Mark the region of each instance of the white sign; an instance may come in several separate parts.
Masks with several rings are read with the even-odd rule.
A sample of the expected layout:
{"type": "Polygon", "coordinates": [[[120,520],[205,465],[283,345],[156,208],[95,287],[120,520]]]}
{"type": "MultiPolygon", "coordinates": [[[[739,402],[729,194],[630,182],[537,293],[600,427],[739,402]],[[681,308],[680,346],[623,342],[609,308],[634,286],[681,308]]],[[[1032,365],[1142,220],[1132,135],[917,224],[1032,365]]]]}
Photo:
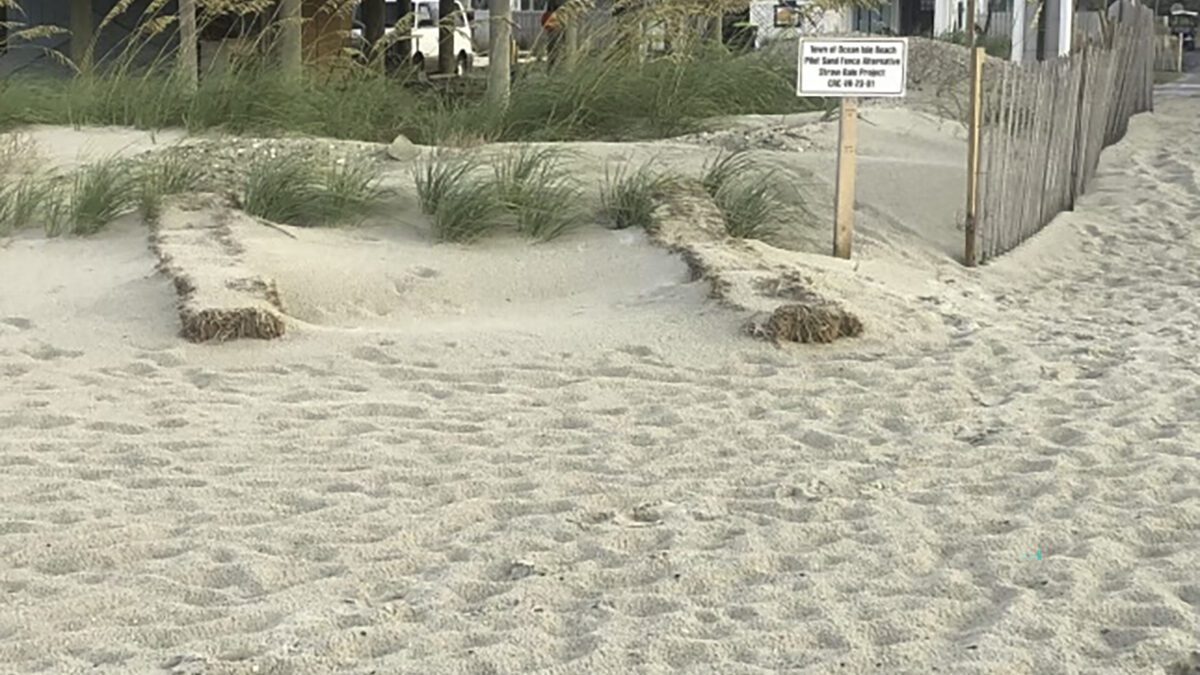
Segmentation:
{"type": "Polygon", "coordinates": [[[901,97],[905,95],[907,63],[907,40],[903,38],[846,38],[826,39],[804,38],[799,41],[799,56],[797,94],[802,97],[901,97]]]}

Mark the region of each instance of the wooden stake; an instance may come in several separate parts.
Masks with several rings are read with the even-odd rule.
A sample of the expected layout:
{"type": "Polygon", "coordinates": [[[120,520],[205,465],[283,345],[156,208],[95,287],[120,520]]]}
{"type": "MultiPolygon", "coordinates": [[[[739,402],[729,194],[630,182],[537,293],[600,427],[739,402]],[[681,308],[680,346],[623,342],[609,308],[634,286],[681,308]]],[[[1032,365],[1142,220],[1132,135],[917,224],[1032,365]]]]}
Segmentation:
{"type": "Polygon", "coordinates": [[[981,135],[982,89],[982,77],[984,58],[984,48],[976,48],[972,51],[970,81],[971,89],[969,116],[968,167],[966,218],[965,264],[971,268],[978,263],[977,232],[979,175],[981,135]]]}
{"type": "Polygon", "coordinates": [[[834,256],[849,260],[851,256],[854,222],[855,187],[857,146],[857,99],[851,97],[841,98],[841,113],[839,123],[834,236],[834,256]]]}

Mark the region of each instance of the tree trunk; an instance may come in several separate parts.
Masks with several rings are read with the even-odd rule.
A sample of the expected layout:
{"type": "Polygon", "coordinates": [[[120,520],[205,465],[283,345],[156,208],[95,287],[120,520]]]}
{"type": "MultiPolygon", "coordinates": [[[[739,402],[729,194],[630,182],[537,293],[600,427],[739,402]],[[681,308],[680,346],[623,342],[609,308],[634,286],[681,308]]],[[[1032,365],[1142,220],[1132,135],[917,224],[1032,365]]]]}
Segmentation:
{"type": "Polygon", "coordinates": [[[302,5],[301,0],[281,0],[279,14],[280,39],[279,44],[281,69],[284,76],[290,78],[299,78],[302,73],[303,65],[302,42],[302,5]]]}
{"type": "Polygon", "coordinates": [[[490,25],[490,39],[487,95],[490,103],[498,107],[506,106],[510,97],[512,64],[513,53],[511,48],[512,40],[511,0],[489,0],[490,25]]]}
{"type": "Polygon", "coordinates": [[[69,8],[69,22],[71,35],[70,46],[70,58],[81,72],[87,72],[91,69],[92,50],[94,34],[94,29],[91,0],[71,0],[69,8]]]}
{"type": "Polygon", "coordinates": [[[451,18],[457,8],[454,0],[439,0],[439,7],[438,34],[439,38],[438,53],[438,71],[443,74],[452,74],[456,72],[456,55],[454,49],[454,41],[455,29],[457,22],[451,18]]]}
{"type": "Polygon", "coordinates": [[[385,32],[385,0],[363,0],[362,5],[364,29],[364,38],[367,45],[367,56],[374,59],[377,55],[377,47],[385,32]]]}
{"type": "Polygon", "coordinates": [[[179,0],[180,46],[178,67],[182,83],[189,92],[195,92],[198,86],[199,63],[198,58],[198,42],[196,18],[196,5],[195,0],[179,0]]]}
{"type": "MultiPolygon", "coordinates": [[[[390,49],[399,63],[403,64],[407,64],[411,62],[412,50],[412,43],[411,39],[404,39],[396,42],[390,49]]],[[[414,8],[412,0],[398,0],[399,21],[404,22],[408,19],[409,31],[410,36],[415,25],[415,16],[413,16],[414,8]]]]}

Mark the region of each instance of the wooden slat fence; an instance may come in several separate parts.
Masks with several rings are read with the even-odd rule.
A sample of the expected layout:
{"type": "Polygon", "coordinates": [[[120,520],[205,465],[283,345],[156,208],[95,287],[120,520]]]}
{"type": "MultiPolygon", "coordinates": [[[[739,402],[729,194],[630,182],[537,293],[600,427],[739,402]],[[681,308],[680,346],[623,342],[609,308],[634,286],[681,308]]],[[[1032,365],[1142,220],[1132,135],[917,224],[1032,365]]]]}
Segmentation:
{"type": "Polygon", "coordinates": [[[1046,226],[1059,212],[1070,210],[1096,172],[1102,149],[1120,140],[1126,133],[1131,116],[1152,109],[1156,35],[1152,11],[1129,3],[1125,6],[1124,20],[1113,25],[1107,38],[1087,44],[1068,57],[1021,65],[989,61],[984,70],[979,188],[976,222],[978,261],[984,261],[1011,250],[1046,226]]]}

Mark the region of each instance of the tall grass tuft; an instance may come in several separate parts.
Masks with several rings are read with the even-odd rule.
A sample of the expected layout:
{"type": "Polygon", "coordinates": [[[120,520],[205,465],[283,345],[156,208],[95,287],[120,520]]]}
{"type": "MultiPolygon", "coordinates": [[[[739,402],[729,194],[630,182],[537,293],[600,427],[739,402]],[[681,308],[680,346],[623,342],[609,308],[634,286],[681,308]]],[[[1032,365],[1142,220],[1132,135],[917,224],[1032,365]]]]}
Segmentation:
{"type": "Polygon", "coordinates": [[[554,148],[535,149],[524,147],[512,151],[493,167],[497,196],[508,210],[515,216],[518,231],[539,241],[547,241],[556,238],[581,225],[584,220],[584,212],[582,208],[582,193],[577,182],[564,168],[561,161],[562,153],[554,148]]]}
{"type": "Polygon", "coordinates": [[[326,211],[328,222],[346,225],[356,225],[373,211],[385,192],[381,189],[377,169],[368,161],[350,158],[336,161],[324,169],[319,177],[327,205],[326,211]]]}
{"type": "Polygon", "coordinates": [[[0,138],[0,237],[16,230],[30,225],[50,203],[55,194],[51,177],[47,172],[37,170],[36,147],[31,139],[21,134],[11,134],[0,138]]]}
{"type": "Polygon", "coordinates": [[[440,195],[433,216],[434,236],[441,241],[463,243],[474,242],[495,231],[501,226],[504,215],[504,205],[497,195],[495,182],[486,176],[476,173],[468,173],[452,184],[440,195]]]}
{"type": "Polygon", "coordinates": [[[706,164],[700,183],[720,210],[727,235],[736,238],[766,240],[778,235],[785,215],[798,210],[788,208],[781,197],[779,174],[756,163],[746,149],[729,152],[724,151],[706,164]]]}
{"type": "Polygon", "coordinates": [[[768,182],[742,180],[725,183],[714,195],[714,200],[722,215],[726,231],[729,236],[741,239],[752,239],[765,240],[777,235],[779,231],[779,201],[774,186],[768,182]]]}
{"type": "Polygon", "coordinates": [[[367,163],[348,160],[327,165],[315,164],[311,157],[294,151],[259,160],[253,165],[243,186],[242,208],[249,214],[276,222],[305,227],[357,223],[370,212],[381,196],[377,181],[367,163]]]}
{"type": "Polygon", "coordinates": [[[322,202],[317,177],[310,160],[297,153],[261,159],[253,163],[243,186],[242,208],[248,214],[275,222],[300,225],[323,220],[322,202]]]}
{"type": "Polygon", "coordinates": [[[70,196],[63,211],[48,218],[50,234],[66,234],[88,235],[97,233],[122,215],[131,211],[138,205],[139,197],[138,181],[128,162],[115,158],[108,158],[84,166],[75,173],[70,190],[70,196]]]}
{"type": "Polygon", "coordinates": [[[651,163],[646,163],[630,173],[626,165],[622,165],[612,172],[606,167],[604,184],[601,195],[602,211],[611,224],[613,229],[625,229],[633,227],[651,230],[656,226],[656,212],[660,200],[666,191],[677,183],[677,179],[654,171],[651,167],[651,163]]]}
{"type": "Polygon", "coordinates": [[[701,183],[703,187],[710,197],[715,198],[717,194],[724,186],[754,170],[755,165],[747,149],[731,151],[722,151],[713,159],[705,163],[701,183]]]}
{"type": "Polygon", "coordinates": [[[146,222],[156,222],[161,214],[163,197],[179,194],[197,189],[200,182],[200,173],[197,167],[183,158],[176,156],[161,156],[139,167],[137,179],[139,184],[139,212],[146,222]]]}
{"type": "Polygon", "coordinates": [[[55,202],[62,199],[61,192],[56,189],[49,176],[34,174],[22,176],[4,184],[0,184],[0,236],[6,235],[35,223],[38,219],[56,211],[55,202]]]}
{"type": "Polygon", "coordinates": [[[480,162],[477,158],[454,155],[443,151],[416,163],[412,170],[420,207],[425,214],[430,215],[436,214],[443,198],[458,184],[480,167],[480,162]]]}

